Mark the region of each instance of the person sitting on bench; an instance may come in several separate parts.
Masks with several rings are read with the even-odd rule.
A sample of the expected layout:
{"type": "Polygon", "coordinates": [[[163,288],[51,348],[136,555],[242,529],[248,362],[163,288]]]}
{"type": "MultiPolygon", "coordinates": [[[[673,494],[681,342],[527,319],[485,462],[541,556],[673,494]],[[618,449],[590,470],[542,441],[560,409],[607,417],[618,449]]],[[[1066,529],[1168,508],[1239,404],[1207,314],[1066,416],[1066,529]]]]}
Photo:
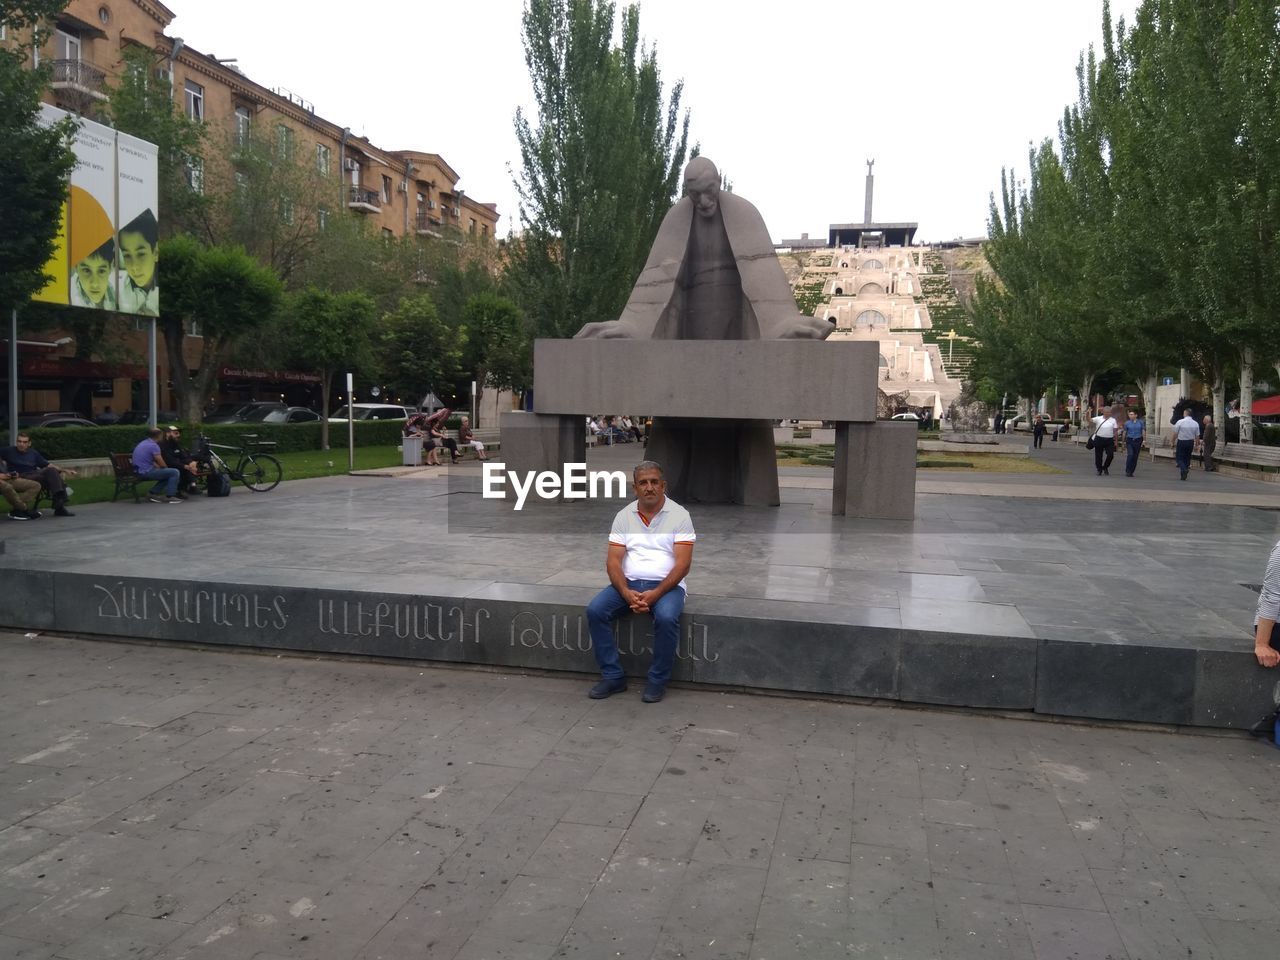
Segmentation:
{"type": "Polygon", "coordinates": [[[179,470],[178,490],[177,495],[180,499],[185,499],[194,486],[199,469],[199,465],[189,452],[181,447],[181,431],[178,425],[170,425],[165,430],[160,446],[165,466],[179,470]]]}
{"type": "Polygon", "coordinates": [[[32,447],[30,436],[19,431],[15,438],[15,444],[0,452],[0,458],[7,462],[10,470],[17,473],[21,479],[37,481],[51,496],[55,516],[68,517],[75,515],[65,506],[69,496],[64,480],[66,476],[76,477],[76,471],[51,464],[40,452],[32,447]]]}
{"type": "Polygon", "coordinates": [[[150,502],[176,504],[184,501],[177,496],[180,470],[165,465],[159,442],[163,432],[157,427],[148,428],[146,438],[138,443],[132,454],[134,469],[142,480],[151,480],[156,481],[149,494],[150,502]]]}
{"type": "Polygon", "coordinates": [[[34,508],[42,486],[37,481],[22,479],[16,471],[12,471],[2,459],[0,459],[0,495],[12,506],[8,517],[13,520],[27,520],[41,518],[40,512],[34,508]]]}

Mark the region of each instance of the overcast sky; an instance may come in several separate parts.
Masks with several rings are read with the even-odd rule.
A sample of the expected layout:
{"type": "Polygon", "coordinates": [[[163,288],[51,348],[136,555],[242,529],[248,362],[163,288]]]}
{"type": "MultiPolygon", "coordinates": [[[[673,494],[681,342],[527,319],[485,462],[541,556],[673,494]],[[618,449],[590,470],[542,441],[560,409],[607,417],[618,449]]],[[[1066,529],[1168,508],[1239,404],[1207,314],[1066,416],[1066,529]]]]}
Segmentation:
{"type": "MultiPolygon", "coordinates": [[[[874,220],[917,220],[923,241],[985,235],[989,198],[1005,165],[1024,173],[1029,143],[1054,136],[1063,108],[1077,97],[1075,68],[1080,52],[1101,40],[1102,0],[919,0],[915,2],[755,3],[738,0],[642,0],[640,26],[646,42],[656,45],[666,87],[684,78],[684,103],[692,113],[690,136],[732,181],[736,192],[758,206],[774,239],[825,235],[828,223],[862,221],[866,158],[876,158],[874,220]]],[[[459,4],[382,0],[338,9],[298,0],[164,0],[177,16],[169,31],[203,53],[234,59],[250,78],[269,87],[283,86],[313,102],[319,115],[368,137],[381,148],[437,152],[458,172],[468,197],[499,204],[501,236],[516,222],[516,196],[510,173],[518,160],[512,120],[517,106],[528,106],[529,87],[520,36],[521,0],[473,0],[459,4]]],[[[1113,16],[1131,18],[1139,0],[1112,0],[1113,16]]]]}

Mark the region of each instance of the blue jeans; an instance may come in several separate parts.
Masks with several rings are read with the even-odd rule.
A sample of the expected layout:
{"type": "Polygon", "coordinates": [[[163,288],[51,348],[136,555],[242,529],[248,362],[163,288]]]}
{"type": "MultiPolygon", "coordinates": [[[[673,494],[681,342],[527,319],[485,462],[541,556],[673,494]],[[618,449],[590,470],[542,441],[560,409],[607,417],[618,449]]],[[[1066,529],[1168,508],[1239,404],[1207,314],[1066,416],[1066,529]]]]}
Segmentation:
{"type": "Polygon", "coordinates": [[[163,488],[169,498],[175,497],[178,488],[179,472],[176,468],[154,468],[148,472],[139,474],[141,480],[152,480],[157,481],[150,491],[152,495],[159,494],[163,488]]]}
{"type": "Polygon", "coordinates": [[[1190,469],[1192,455],[1195,442],[1194,438],[1186,440],[1176,440],[1175,460],[1180,471],[1184,473],[1190,469]]]}
{"type": "MultiPolygon", "coordinates": [[[[594,653],[604,680],[622,680],[625,675],[620,662],[613,624],[623,613],[629,612],[629,606],[613,586],[609,584],[587,605],[587,615],[594,653]]],[[[666,593],[651,607],[654,623],[654,641],[653,660],[648,673],[648,683],[663,687],[669,681],[675,658],[679,634],[679,625],[685,598],[685,591],[677,586],[666,593]]],[[[642,592],[655,588],[661,581],[651,580],[627,580],[631,589],[642,592]]]]}
{"type": "Polygon", "coordinates": [[[1125,471],[1128,476],[1134,476],[1142,445],[1142,438],[1126,438],[1127,452],[1125,471]]]}

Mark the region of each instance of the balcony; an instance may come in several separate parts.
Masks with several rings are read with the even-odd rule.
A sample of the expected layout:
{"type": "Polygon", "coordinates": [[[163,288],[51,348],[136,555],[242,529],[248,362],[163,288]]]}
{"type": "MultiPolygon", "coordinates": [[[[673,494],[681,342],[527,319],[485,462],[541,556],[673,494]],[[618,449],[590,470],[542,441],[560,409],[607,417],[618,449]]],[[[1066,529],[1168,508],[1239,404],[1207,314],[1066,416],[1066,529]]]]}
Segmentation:
{"type": "Polygon", "coordinates": [[[418,234],[423,235],[439,236],[443,227],[441,218],[433,214],[424,212],[417,214],[416,221],[416,229],[418,234]]]}
{"type": "Polygon", "coordinates": [[[59,59],[51,61],[52,73],[51,88],[56,91],[72,91],[90,96],[99,100],[105,100],[109,97],[105,91],[107,75],[104,70],[89,62],[77,59],[59,59]]]}
{"type": "Polygon", "coordinates": [[[350,209],[374,213],[379,213],[381,209],[381,196],[375,191],[371,191],[355,186],[350,186],[348,194],[348,205],[350,209]]]}

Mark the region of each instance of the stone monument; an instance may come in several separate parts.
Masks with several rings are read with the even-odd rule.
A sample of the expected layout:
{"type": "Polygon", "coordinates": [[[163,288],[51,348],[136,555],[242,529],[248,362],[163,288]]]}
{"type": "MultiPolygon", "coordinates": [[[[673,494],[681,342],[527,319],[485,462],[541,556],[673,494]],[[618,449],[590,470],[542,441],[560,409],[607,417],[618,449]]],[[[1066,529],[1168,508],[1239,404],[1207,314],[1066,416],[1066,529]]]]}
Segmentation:
{"type": "Polygon", "coordinates": [[[672,497],[681,502],[772,506],[780,503],[772,420],[789,417],[835,421],[837,442],[832,513],[839,515],[910,520],[914,514],[915,426],[876,420],[877,349],[874,343],[823,344],[833,327],[824,318],[800,314],[759,212],[744,198],[720,190],[720,175],[711,160],[696,157],[685,169],[685,196],[675,203],[662,222],[644,268],[619,319],[587,323],[572,340],[537,340],[534,352],[534,412],[502,415],[502,451],[507,464],[525,471],[552,470],[583,457],[584,413],[641,413],[655,417],[646,457],[664,464],[672,497]]]}
{"type": "MultiPolygon", "coordinates": [[[[577,338],[735,341],[739,340],[824,339],[832,329],[823,319],[800,314],[760,213],[746,199],[720,190],[721,176],[711,160],[698,156],[687,165],[684,177],[685,194],[664,217],[644,268],[619,319],[586,324],[577,338]]],[[[647,454],[665,466],[672,496],[681,502],[777,505],[780,500],[771,420],[656,417],[647,454]]],[[[670,372],[673,377],[698,377],[705,371],[690,366],[670,372]]]]}

